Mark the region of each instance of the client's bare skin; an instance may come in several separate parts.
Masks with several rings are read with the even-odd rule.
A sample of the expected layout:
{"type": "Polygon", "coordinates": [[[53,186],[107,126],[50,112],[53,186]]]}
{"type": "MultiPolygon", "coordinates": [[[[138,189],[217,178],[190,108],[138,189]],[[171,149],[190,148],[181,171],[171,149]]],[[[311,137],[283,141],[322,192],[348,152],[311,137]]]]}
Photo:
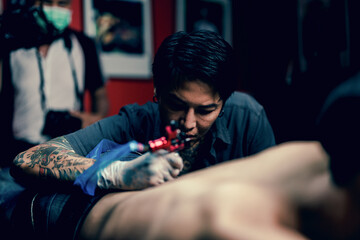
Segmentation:
{"type": "Polygon", "coordinates": [[[332,184],[328,170],[329,157],[318,142],[292,142],[277,146],[241,161],[232,161],[192,173],[181,177],[174,181],[168,182],[154,188],[150,188],[142,191],[135,191],[108,194],[97,203],[85,220],[80,235],[82,239],[244,239],[248,240],[267,239],[281,240],[304,239],[316,239],[315,235],[306,237],[305,233],[314,234],[321,239],[350,239],[351,234],[357,231],[359,227],[359,204],[351,201],[350,192],[336,187],[332,184]],[[306,224],[311,219],[317,219],[317,221],[306,224]]]}

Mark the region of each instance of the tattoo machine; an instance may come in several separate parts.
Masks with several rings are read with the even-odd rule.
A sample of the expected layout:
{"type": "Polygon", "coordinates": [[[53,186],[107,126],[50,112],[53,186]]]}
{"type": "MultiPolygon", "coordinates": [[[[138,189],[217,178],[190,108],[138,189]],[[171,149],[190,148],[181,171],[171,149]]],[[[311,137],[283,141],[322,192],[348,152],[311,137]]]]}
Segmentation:
{"type": "Polygon", "coordinates": [[[140,146],[137,150],[141,152],[145,152],[149,151],[154,152],[160,149],[164,149],[170,152],[179,151],[185,148],[186,144],[188,143],[190,139],[186,138],[186,134],[179,129],[178,124],[175,120],[172,120],[169,125],[165,126],[166,136],[153,140],[149,140],[147,144],[143,144],[143,147],[140,146]]]}

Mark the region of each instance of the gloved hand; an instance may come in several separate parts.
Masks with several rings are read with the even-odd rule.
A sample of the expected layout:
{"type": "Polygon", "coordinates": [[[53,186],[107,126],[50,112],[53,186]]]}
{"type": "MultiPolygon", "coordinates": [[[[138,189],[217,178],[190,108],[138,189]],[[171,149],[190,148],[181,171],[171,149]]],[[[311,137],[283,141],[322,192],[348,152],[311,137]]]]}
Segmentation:
{"type": "Polygon", "coordinates": [[[183,167],[183,161],[179,154],[175,152],[170,153],[167,151],[162,149],[154,153],[149,152],[131,161],[115,161],[99,172],[97,186],[102,189],[139,190],[159,185],[167,181],[172,180],[178,176],[183,167]]]}

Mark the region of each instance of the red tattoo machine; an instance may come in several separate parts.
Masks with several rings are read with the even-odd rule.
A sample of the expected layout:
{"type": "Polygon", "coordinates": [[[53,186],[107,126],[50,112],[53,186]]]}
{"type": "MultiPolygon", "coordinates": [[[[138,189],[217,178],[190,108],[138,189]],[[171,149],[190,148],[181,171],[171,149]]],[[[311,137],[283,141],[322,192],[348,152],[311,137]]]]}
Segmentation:
{"type": "Polygon", "coordinates": [[[172,120],[169,125],[165,127],[166,135],[158,139],[148,141],[148,143],[143,145],[145,146],[144,147],[143,152],[149,151],[154,152],[160,149],[164,149],[170,152],[182,150],[190,140],[190,139],[186,137],[185,133],[180,130],[176,121],[172,120]]]}

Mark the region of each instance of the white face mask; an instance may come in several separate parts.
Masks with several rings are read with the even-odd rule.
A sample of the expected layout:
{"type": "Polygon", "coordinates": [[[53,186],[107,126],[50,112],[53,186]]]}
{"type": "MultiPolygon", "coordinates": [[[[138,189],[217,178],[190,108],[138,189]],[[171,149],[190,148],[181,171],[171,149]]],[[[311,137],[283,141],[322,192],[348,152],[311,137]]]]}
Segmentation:
{"type": "Polygon", "coordinates": [[[60,7],[57,7],[43,6],[43,10],[46,17],[49,22],[53,24],[55,28],[61,32],[66,28],[68,27],[71,21],[72,13],[73,12],[69,9],[60,7]]]}

